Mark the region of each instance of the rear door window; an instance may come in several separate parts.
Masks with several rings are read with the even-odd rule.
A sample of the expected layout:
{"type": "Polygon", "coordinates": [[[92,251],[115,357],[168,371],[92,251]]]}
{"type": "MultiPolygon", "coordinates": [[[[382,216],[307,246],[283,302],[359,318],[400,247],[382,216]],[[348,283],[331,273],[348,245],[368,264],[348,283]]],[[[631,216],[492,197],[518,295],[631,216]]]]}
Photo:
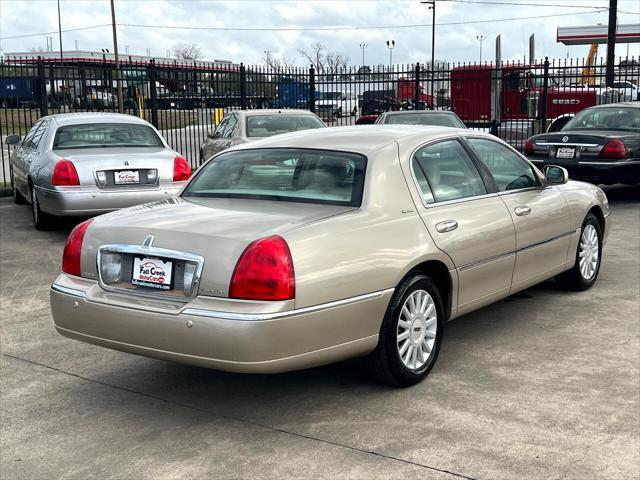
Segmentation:
{"type": "Polygon", "coordinates": [[[487,191],[481,177],[472,160],[460,143],[456,140],[448,140],[425,146],[416,151],[412,160],[412,168],[425,203],[443,202],[487,194],[487,191]]]}

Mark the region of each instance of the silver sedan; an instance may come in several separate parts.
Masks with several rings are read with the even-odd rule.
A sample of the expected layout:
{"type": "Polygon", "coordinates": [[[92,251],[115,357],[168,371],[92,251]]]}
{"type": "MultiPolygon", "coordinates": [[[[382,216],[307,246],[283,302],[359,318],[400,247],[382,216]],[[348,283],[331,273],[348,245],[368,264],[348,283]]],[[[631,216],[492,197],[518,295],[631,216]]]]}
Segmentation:
{"type": "Polygon", "coordinates": [[[288,109],[283,110],[269,109],[262,110],[252,110],[236,111],[228,113],[217,127],[208,137],[202,145],[200,151],[200,160],[202,164],[214,155],[233,146],[283,133],[327,127],[317,115],[309,111],[288,109]]]}
{"type": "Polygon", "coordinates": [[[191,174],[190,166],[184,158],[170,148],[157,130],[150,124],[134,116],[109,113],[72,113],[44,117],[34,124],[23,140],[17,135],[8,136],[5,143],[17,146],[10,160],[15,203],[31,203],[34,228],[41,230],[47,227],[53,216],[82,216],[95,215],[138,204],[170,197],[179,191],[191,174]]]}

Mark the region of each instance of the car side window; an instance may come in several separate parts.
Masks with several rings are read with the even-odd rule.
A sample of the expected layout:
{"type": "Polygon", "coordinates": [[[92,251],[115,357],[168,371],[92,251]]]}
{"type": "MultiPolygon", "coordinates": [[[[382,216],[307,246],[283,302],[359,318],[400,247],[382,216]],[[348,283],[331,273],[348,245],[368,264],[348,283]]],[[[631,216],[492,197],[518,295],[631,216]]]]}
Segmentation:
{"type": "Polygon", "coordinates": [[[44,121],[37,130],[34,134],[31,140],[31,142],[32,148],[37,150],[43,137],[46,132],[48,123],[44,121]]]}
{"type": "Polygon", "coordinates": [[[237,116],[233,114],[229,116],[229,121],[227,125],[224,130],[222,137],[226,139],[229,139],[233,137],[233,135],[235,128],[237,124],[237,116]]]}
{"type": "Polygon", "coordinates": [[[506,191],[539,186],[538,180],[531,166],[518,155],[508,148],[493,140],[476,138],[469,138],[468,140],[476,152],[480,159],[487,168],[493,177],[498,187],[499,191],[506,191]]]}
{"type": "Polygon", "coordinates": [[[423,199],[426,203],[441,202],[483,195],[488,193],[479,173],[470,157],[460,143],[456,140],[447,140],[423,147],[416,151],[412,160],[412,167],[423,199]]]}
{"type": "Polygon", "coordinates": [[[215,130],[215,136],[218,138],[222,138],[224,134],[224,132],[228,124],[230,117],[229,116],[225,117],[224,117],[218,125],[215,130]]]}
{"type": "Polygon", "coordinates": [[[41,125],[43,124],[43,120],[40,120],[31,128],[25,137],[22,143],[22,146],[28,148],[34,148],[32,142],[34,136],[38,130],[41,125]]]}

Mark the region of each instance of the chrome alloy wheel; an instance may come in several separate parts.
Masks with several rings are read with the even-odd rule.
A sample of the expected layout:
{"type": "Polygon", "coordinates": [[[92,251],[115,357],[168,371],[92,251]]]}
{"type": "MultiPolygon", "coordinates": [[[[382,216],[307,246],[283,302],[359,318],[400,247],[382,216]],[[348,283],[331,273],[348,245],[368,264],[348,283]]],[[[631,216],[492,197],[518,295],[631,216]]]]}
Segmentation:
{"type": "Polygon", "coordinates": [[[397,334],[397,348],[402,363],[409,369],[413,371],[419,370],[428,362],[435,345],[437,329],[437,313],[435,304],[430,294],[424,290],[416,290],[407,297],[402,307],[398,321],[397,334]]]}
{"type": "Polygon", "coordinates": [[[599,255],[599,241],[596,229],[593,225],[589,224],[585,228],[581,235],[579,249],[579,264],[582,277],[587,281],[592,279],[597,270],[599,255]]]}

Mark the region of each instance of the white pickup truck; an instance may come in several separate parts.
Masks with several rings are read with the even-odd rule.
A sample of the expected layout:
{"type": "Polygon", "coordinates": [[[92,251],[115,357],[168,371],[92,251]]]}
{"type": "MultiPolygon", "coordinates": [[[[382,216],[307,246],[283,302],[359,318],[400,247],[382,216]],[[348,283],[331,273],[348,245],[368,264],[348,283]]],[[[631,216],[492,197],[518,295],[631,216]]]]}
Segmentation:
{"type": "Polygon", "coordinates": [[[358,111],[358,103],[356,94],[353,92],[332,91],[320,92],[318,99],[315,101],[316,113],[322,118],[338,117],[352,115],[356,115],[358,111]]]}

